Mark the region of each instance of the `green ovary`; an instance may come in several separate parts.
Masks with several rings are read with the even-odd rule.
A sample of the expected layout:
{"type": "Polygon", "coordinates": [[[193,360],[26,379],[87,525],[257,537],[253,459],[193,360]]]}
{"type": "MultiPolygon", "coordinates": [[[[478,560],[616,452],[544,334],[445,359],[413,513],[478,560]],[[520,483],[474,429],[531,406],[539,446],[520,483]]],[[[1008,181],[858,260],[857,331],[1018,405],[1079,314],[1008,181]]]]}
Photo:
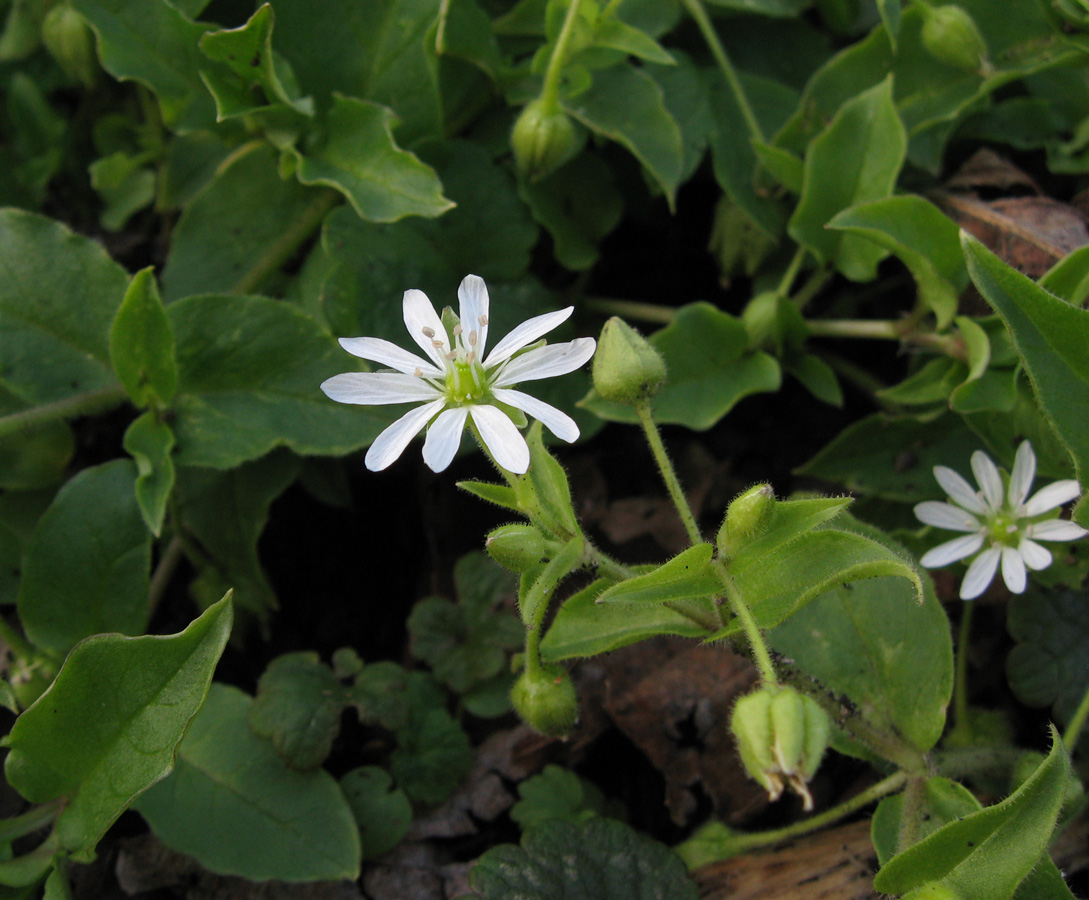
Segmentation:
{"type": "Polygon", "coordinates": [[[446,378],[447,391],[451,400],[458,404],[479,401],[484,398],[486,383],[481,370],[478,364],[456,360],[451,365],[446,378]]]}
{"type": "Polygon", "coordinates": [[[998,515],[987,522],[987,533],[992,543],[1005,546],[1016,547],[1020,540],[1020,532],[1016,519],[1005,515],[998,515]]]}

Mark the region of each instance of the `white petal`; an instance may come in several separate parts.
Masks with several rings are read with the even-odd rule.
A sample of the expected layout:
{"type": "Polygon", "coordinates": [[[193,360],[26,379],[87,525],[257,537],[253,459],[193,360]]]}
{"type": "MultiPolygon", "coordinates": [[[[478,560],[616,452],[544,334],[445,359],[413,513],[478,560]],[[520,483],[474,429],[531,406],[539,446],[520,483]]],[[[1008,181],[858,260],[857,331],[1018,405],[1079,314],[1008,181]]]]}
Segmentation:
{"type": "Polygon", "coordinates": [[[1051,552],[1044,547],[1029,538],[1023,538],[1019,544],[1018,549],[1027,567],[1032,570],[1037,571],[1047,568],[1051,563],[1053,559],[1051,552]]]}
{"type": "Polygon", "coordinates": [[[916,505],[913,510],[917,518],[925,524],[948,530],[968,532],[975,532],[981,528],[981,524],[972,514],[961,508],[948,503],[933,501],[926,501],[916,505]]]}
{"type": "Polygon", "coordinates": [[[1043,488],[1034,494],[1025,505],[1023,515],[1029,517],[1036,516],[1060,506],[1080,496],[1081,490],[1079,482],[1071,479],[1055,482],[1043,488]]]}
{"type": "Polygon", "coordinates": [[[439,412],[445,404],[445,400],[438,400],[410,411],[384,430],[373,442],[365,457],[366,467],[371,471],[380,471],[386,468],[396,460],[411,441],[435,414],[439,412]]]}
{"type": "Polygon", "coordinates": [[[495,387],[504,387],[524,381],[536,380],[566,374],[577,369],[590,359],[596,348],[596,341],[592,338],[579,338],[569,342],[546,346],[526,352],[507,363],[494,383],[495,387]]]}
{"type": "Polygon", "coordinates": [[[959,473],[945,466],[935,466],[933,470],[936,479],[952,500],[969,511],[977,513],[983,513],[987,511],[986,505],[976,491],[959,473]]]}
{"type": "Polygon", "coordinates": [[[458,289],[460,320],[467,340],[468,332],[477,331],[478,337],[475,345],[478,360],[483,354],[486,344],[488,330],[487,321],[489,313],[489,295],[484,280],[477,275],[466,275],[458,289]],[[482,318],[485,324],[481,324],[482,318]]]}
{"type": "Polygon", "coordinates": [[[566,414],[547,403],[520,391],[508,389],[493,389],[493,395],[497,400],[520,409],[540,421],[557,437],[570,443],[579,437],[579,429],[574,420],[566,414]]]}
{"type": "Polygon", "coordinates": [[[1053,519],[1028,525],[1024,530],[1026,536],[1039,540],[1056,541],[1065,541],[1076,540],[1088,534],[1087,530],[1072,522],[1061,519],[1053,519]]]}
{"type": "Polygon", "coordinates": [[[477,405],[469,408],[474,423],[479,431],[481,437],[497,463],[502,467],[515,474],[524,474],[528,468],[531,454],[524,438],[509,417],[496,407],[485,405],[477,405]]]}
{"type": "Polygon", "coordinates": [[[1027,584],[1027,574],[1024,560],[1018,550],[1011,547],[1003,547],[1001,551],[1002,571],[1002,577],[1008,589],[1013,593],[1023,593],[1027,584]]]}
{"type": "Polygon", "coordinates": [[[387,340],[370,337],[359,337],[357,338],[340,338],[339,343],[348,352],[358,357],[389,366],[403,373],[411,375],[417,370],[431,377],[443,376],[444,371],[435,367],[430,361],[422,359],[387,340]]]}
{"type": "Polygon", "coordinates": [[[333,400],[344,403],[364,405],[378,405],[435,400],[442,393],[425,381],[412,375],[384,372],[380,373],[344,373],[329,378],[320,385],[322,391],[333,400]]]}
{"type": "Polygon", "coordinates": [[[983,593],[990,584],[996,572],[1001,555],[1000,549],[992,547],[980,554],[970,565],[960,588],[960,598],[964,600],[971,600],[983,593]]]}
{"type": "Polygon", "coordinates": [[[422,291],[413,289],[405,291],[403,298],[403,315],[405,324],[410,336],[440,370],[446,371],[444,353],[449,351],[449,347],[444,351],[434,346],[432,340],[439,340],[445,344],[448,338],[440,318],[428,298],[422,291]],[[425,328],[433,334],[433,338],[424,332],[425,328]]]}
{"type": "Polygon", "coordinates": [[[983,451],[975,451],[971,458],[971,466],[977,482],[983,494],[984,499],[992,510],[998,510],[1002,505],[1004,501],[1001,476],[994,462],[983,451]]]}
{"type": "Polygon", "coordinates": [[[467,407],[458,407],[442,411],[428,429],[423,450],[424,463],[435,472],[442,472],[448,467],[459,447],[468,411],[467,407]]]}
{"type": "Polygon", "coordinates": [[[979,534],[972,534],[953,539],[937,546],[929,551],[921,558],[920,563],[924,568],[938,568],[960,560],[972,555],[982,547],[983,537],[979,534]]]}
{"type": "Polygon", "coordinates": [[[1030,490],[1035,476],[1036,464],[1036,459],[1029,440],[1024,440],[1018,448],[1007,492],[1008,503],[1011,509],[1017,510],[1025,500],[1030,490]]]}
{"type": "Polygon", "coordinates": [[[516,352],[555,328],[569,317],[575,307],[568,308],[533,317],[517,326],[498,343],[484,361],[485,367],[495,366],[516,352]]]}

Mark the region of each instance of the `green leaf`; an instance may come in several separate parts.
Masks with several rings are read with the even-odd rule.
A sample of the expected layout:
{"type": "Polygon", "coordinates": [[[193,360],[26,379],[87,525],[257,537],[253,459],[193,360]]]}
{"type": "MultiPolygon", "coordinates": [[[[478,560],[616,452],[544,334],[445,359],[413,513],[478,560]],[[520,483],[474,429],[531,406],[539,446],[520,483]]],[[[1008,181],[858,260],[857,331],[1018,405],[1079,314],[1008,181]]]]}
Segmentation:
{"type": "Polygon", "coordinates": [[[153,411],[149,410],[132,422],[125,433],[123,441],[125,450],[132,456],[137,468],[135,487],[136,499],[147,527],[156,537],[160,536],[168,502],[175,483],[175,471],[172,453],[175,442],[174,433],[170,426],[153,411]]]}
{"type": "Polygon", "coordinates": [[[833,263],[845,276],[856,281],[872,280],[876,273],[876,265],[886,254],[883,249],[863,239],[825,228],[834,215],[850,207],[890,196],[905,158],[908,139],[892,99],[892,81],[886,80],[843,104],[823,133],[811,143],[805,157],[805,176],[801,195],[788,227],[791,236],[825,262],[833,263]]]}
{"type": "Polygon", "coordinates": [[[1063,724],[1071,721],[1085,692],[1084,673],[1089,665],[1089,605],[1083,590],[1057,590],[1031,585],[1027,592],[1011,596],[1007,616],[1007,629],[1017,643],[1006,659],[1006,673],[1011,688],[1021,702],[1033,707],[1053,707],[1054,718],[1063,724]]]}
{"type": "Polygon", "coordinates": [[[176,635],[129,638],[116,635],[98,635],[75,647],[50,689],[18,719],[11,732],[5,770],[9,782],[34,804],[62,797],[67,800],[55,826],[62,847],[87,858],[106,830],[140,793],[168,774],[173,766],[175,750],[190,721],[204,700],[214,669],[228,637],[232,618],[229,596],[207,610],[184,631],[176,635]]]}
{"type": "Polygon", "coordinates": [[[759,559],[763,555],[836,518],[847,509],[853,500],[846,497],[820,497],[816,498],[778,500],[771,506],[769,519],[752,538],[742,545],[733,560],[733,565],[745,565],[759,559]]]}
{"type": "Polygon", "coordinates": [[[435,217],[452,208],[453,204],[442,195],[442,185],[433,171],[410,152],[400,149],[393,139],[392,126],[396,116],[389,109],[373,102],[336,94],[331,108],[323,119],[324,137],[307,146],[304,153],[294,148],[287,148],[297,162],[297,177],[304,185],[323,184],[340,191],[348,200],[358,215],[367,221],[390,222],[412,215],[435,217]]]}
{"type": "Polygon", "coordinates": [[[591,782],[585,780],[572,771],[553,764],[547,764],[539,774],[530,777],[518,785],[519,800],[511,809],[510,814],[524,832],[536,825],[551,819],[561,819],[576,825],[602,813],[605,806],[605,797],[599,788],[591,782]]]}
{"type": "Polygon", "coordinates": [[[795,662],[801,672],[816,679],[827,690],[847,697],[857,709],[862,710],[867,724],[903,737],[924,753],[936,743],[942,732],[953,684],[953,659],[948,620],[928,583],[922,604],[907,578],[876,578],[835,587],[786,620],[768,635],[771,646],[795,662]]]}
{"type": "Polygon", "coordinates": [[[376,766],[365,766],[350,770],[339,780],[340,787],[353,813],[360,831],[361,853],[364,860],[380,857],[398,844],[407,833],[413,817],[412,806],[403,790],[394,787],[390,775],[384,770],[376,766]]]}
{"type": "Polygon", "coordinates": [[[164,294],[168,302],[195,294],[252,292],[279,269],[298,244],[300,236],[313,229],[330,207],[335,195],[301,186],[295,179],[283,179],[278,172],[275,151],[266,144],[254,143],[245,151],[234,154],[186,207],[171,234],[170,248],[162,274],[164,294]]]}
{"type": "Polygon", "coordinates": [[[902,195],[856,205],[837,214],[828,223],[828,228],[843,230],[868,239],[899,257],[912,274],[917,286],[920,300],[936,316],[938,330],[944,329],[950,324],[957,309],[959,295],[967,285],[968,277],[959,245],[957,226],[931,203],[916,195],[902,195]]]}
{"type": "Polygon", "coordinates": [[[485,482],[467,481],[457,482],[457,487],[485,501],[516,512],[521,511],[516,495],[513,489],[505,485],[485,482]]]}
{"type": "Polygon", "coordinates": [[[177,131],[190,131],[211,127],[216,118],[212,100],[198,73],[209,64],[199,51],[198,42],[209,26],[192,22],[166,0],[72,0],[73,5],[97,34],[97,44],[103,67],[119,80],[134,80],[151,89],[158,96],[165,124],[177,131]]]}
{"type": "Polygon", "coordinates": [[[736,10],[743,13],[752,13],[779,18],[794,18],[803,12],[810,4],[810,0],[709,0],[709,5],[719,7],[736,10]]]}
{"type": "Polygon", "coordinates": [[[156,200],[156,173],[147,165],[148,161],[145,155],[129,155],[121,150],[94,161],[88,167],[91,184],[104,204],[99,219],[102,227],[109,231],[121,231],[134,213],[150,206],[156,200]]]}
{"type": "MultiPolygon", "coordinates": [[[[924,838],[946,824],[982,809],[981,805],[971,792],[962,785],[943,777],[936,776],[925,779],[921,805],[915,812],[917,839],[924,838]]],[[[880,865],[885,865],[899,850],[899,842],[902,832],[905,803],[903,793],[884,798],[878,805],[871,822],[871,838],[880,865]]]]}
{"type": "Polygon", "coordinates": [[[368,444],[388,421],[384,412],[372,415],[370,409],[345,406],[328,400],[318,388],[322,381],[338,372],[353,368],[353,360],[311,319],[290,305],[265,298],[213,295],[188,298],[169,305],[168,312],[177,345],[180,389],[172,405],[177,446],[175,461],[178,465],[229,468],[263,455],[276,446],[286,446],[301,454],[342,454],[368,444]]]}
{"type": "Polygon", "coordinates": [[[176,390],[178,377],[173,334],[158,291],[152,266],[134,275],[111,326],[110,337],[110,354],[114,370],[133,403],[140,408],[163,405],[171,400],[176,390]]]}
{"type": "Polygon", "coordinates": [[[340,715],[348,700],[348,694],[332,670],[320,661],[316,652],[306,651],[281,655],[271,662],[259,680],[257,695],[249,713],[248,722],[254,733],[269,740],[282,760],[292,769],[303,771],[317,768],[327,759],[340,728],[340,715]]]}
{"type": "Polygon", "coordinates": [[[624,22],[615,16],[609,16],[598,21],[593,34],[593,45],[618,51],[629,56],[634,56],[652,63],[671,65],[676,63],[674,57],[646,33],[624,22]]]}
{"type": "MultiPolygon", "coordinates": [[[[65,479],[67,467],[75,452],[75,441],[71,428],[64,421],[52,421],[33,427],[21,428],[0,438],[0,489],[11,491],[34,490],[55,485],[65,479]]],[[[22,413],[22,404],[0,384],[0,415],[22,413]]]]}
{"type": "Polygon", "coordinates": [[[541,643],[542,658],[549,663],[575,658],[596,656],[659,635],[673,635],[694,638],[707,636],[709,629],[667,605],[632,606],[621,604],[599,606],[596,601],[603,591],[614,582],[607,579],[598,579],[566,600],[557,612],[541,643]]]}
{"type": "Polygon", "coordinates": [[[683,147],[679,128],[663,102],[662,91],[650,76],[628,63],[594,73],[592,87],[575,97],[565,100],[565,107],[570,114],[594,133],[620,143],[644,166],[662,191],[672,209],[684,162],[683,147]]]}
{"type": "MultiPolygon", "coordinates": [[[[377,724],[389,730],[396,730],[404,726],[410,712],[405,696],[413,682],[412,677],[399,665],[391,661],[381,661],[368,665],[359,673],[351,690],[351,702],[356,707],[361,721],[367,724],[377,724]]],[[[443,699],[436,689],[436,703],[441,704],[443,699]]],[[[434,684],[428,679],[427,684],[434,684]]]]}
{"type": "MultiPolygon", "coordinates": [[[[1084,351],[1089,344],[1089,311],[1073,307],[1041,288],[999,259],[975,239],[963,232],[962,241],[969,271],[976,286],[1005,322],[1031,379],[1037,400],[1074,460],[1078,479],[1084,484],[1089,480],[1089,355],[1084,351]]],[[[1089,504],[1083,500],[1075,510],[1075,519],[1082,524],[1089,524],[1089,504]]]]}
{"type": "MultiPolygon", "coordinates": [[[[653,402],[655,420],[662,424],[681,424],[697,430],[705,430],[715,424],[739,401],[750,394],[777,390],[781,382],[781,372],[775,360],[763,351],[748,351],[748,333],[742,322],[705,302],[696,302],[680,308],[671,324],[650,337],[650,342],[662,355],[666,363],[668,379],[653,402]]],[[[638,421],[632,408],[602,400],[594,391],[580,404],[606,420],[634,423],[638,421]]]]}
{"type": "Polygon", "coordinates": [[[457,788],[468,774],[472,759],[472,750],[467,736],[455,720],[443,708],[414,709],[405,725],[397,731],[398,748],[391,754],[390,765],[391,771],[398,784],[413,801],[427,805],[436,805],[447,799],[457,788]]]}
{"type": "Polygon", "coordinates": [[[1061,259],[1039,279],[1038,285],[1053,294],[1060,297],[1075,307],[1084,307],[1086,298],[1089,297],[1089,247],[1082,247],[1069,253],[1061,259]]]}
{"type": "Polygon", "coordinates": [[[628,900],[632,898],[655,898],[659,900],[696,900],[696,884],[687,878],[684,864],[668,848],[622,823],[611,819],[594,818],[580,825],[557,819],[547,820],[524,834],[521,846],[501,845],[488,850],[477,862],[470,874],[470,883],[476,900],[507,900],[516,896],[524,900],[628,900]]]}
{"type": "Polygon", "coordinates": [[[645,573],[622,581],[608,588],[598,596],[597,603],[604,605],[613,604],[636,606],[674,602],[704,598],[723,591],[722,581],[711,566],[714,547],[708,543],[701,543],[687,549],[665,563],[645,573]]]}
{"type": "Polygon", "coordinates": [[[277,605],[276,598],[261,566],[256,545],[266,522],[271,504],[294,480],[298,472],[299,461],[289,454],[281,451],[228,471],[186,467],[179,469],[177,487],[178,511],[183,527],[199,544],[205,555],[207,577],[213,577],[214,586],[234,586],[236,606],[253,614],[261,625],[266,625],[269,614],[277,605]]]}
{"type": "Polygon", "coordinates": [[[43,649],[62,657],[81,639],[103,632],[119,632],[131,635],[143,632],[149,612],[147,595],[152,537],[137,505],[134,488],[135,467],[129,460],[117,460],[81,472],[61,489],[38,525],[24,558],[18,604],[20,618],[31,642],[43,649]],[[108,527],[95,527],[94,523],[108,523],[108,527]]]}
{"type": "Polygon", "coordinates": [[[271,4],[264,3],[242,27],[205,33],[200,40],[200,48],[208,58],[223,63],[229,74],[212,71],[202,73],[215,98],[219,120],[250,112],[262,106],[283,103],[304,116],[313,115],[313,99],[299,97],[297,86],[282,61],[277,59],[272,48],[274,13],[271,4]],[[255,102],[258,90],[264,95],[255,102]],[[282,76],[288,76],[286,85],[282,76]]]}
{"type": "Polygon", "coordinates": [[[81,393],[116,388],[117,382],[110,365],[109,338],[111,324],[128,285],[128,274],[111,260],[98,242],[74,234],[58,222],[14,209],[0,211],[0,356],[4,361],[0,384],[25,404],[45,404],[81,393]]]}
{"type": "Polygon", "coordinates": [[[352,812],[334,779],[322,769],[299,773],[286,767],[269,743],[253,735],[247,724],[252,699],[237,689],[216,683],[179,749],[175,772],[145,793],[135,805],[167,847],[194,857],[209,871],[240,876],[255,881],[274,879],[290,882],[357,878],[360,866],[359,834],[352,812]]]}
{"type": "Polygon", "coordinates": [[[798,469],[797,473],[844,485],[849,491],[901,502],[914,502],[944,496],[932,475],[933,465],[944,465],[959,471],[969,471],[970,454],[979,447],[979,442],[955,416],[948,415],[938,418],[895,417],[878,412],[847,427],[814,457],[798,469]]]}
{"type": "Polygon", "coordinates": [[[901,894],[926,884],[938,883],[965,900],[1009,900],[1046,850],[1061,806],[1069,770],[1069,760],[1061,739],[1052,728],[1053,747],[1048,756],[1028,781],[1002,802],[947,824],[885,864],[874,879],[874,889],[883,893],[901,894]]]}

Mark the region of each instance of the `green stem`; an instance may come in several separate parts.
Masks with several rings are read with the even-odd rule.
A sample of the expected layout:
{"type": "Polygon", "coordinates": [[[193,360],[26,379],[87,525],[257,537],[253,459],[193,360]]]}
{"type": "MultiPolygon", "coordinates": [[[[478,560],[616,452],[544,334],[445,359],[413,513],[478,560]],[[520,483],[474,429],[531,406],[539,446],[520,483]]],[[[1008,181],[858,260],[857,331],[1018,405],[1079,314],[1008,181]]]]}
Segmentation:
{"type": "MultiPolygon", "coordinates": [[[[900,789],[909,780],[905,772],[896,772],[849,799],[823,812],[785,827],[754,833],[732,833],[721,841],[721,851],[716,858],[723,859],[738,855],[747,851],[768,846],[808,834],[835,822],[900,789]]],[[[700,837],[698,833],[691,838],[674,848],[683,857],[698,857],[703,865],[715,861],[708,857],[706,848],[700,845],[700,837]]]]}
{"type": "Polygon", "coordinates": [[[7,843],[30,834],[43,828],[50,824],[63,807],[64,799],[60,798],[35,807],[15,817],[0,820],[0,842],[7,843]]]}
{"type": "Polygon", "coordinates": [[[963,361],[966,359],[966,351],[962,340],[952,335],[941,335],[930,332],[912,332],[904,321],[882,320],[808,320],[806,324],[810,336],[821,337],[894,340],[938,351],[949,357],[963,361]]]}
{"type": "Polygon", "coordinates": [[[799,246],[779,283],[777,290],[777,294],[782,297],[789,296],[790,290],[808,251],[803,247],[799,246]]]}
{"type": "Polygon", "coordinates": [[[27,661],[34,659],[38,656],[38,652],[12,627],[4,617],[0,615],[0,640],[18,657],[27,661]]]}
{"type": "Polygon", "coordinates": [[[665,325],[669,324],[675,319],[677,312],[676,308],[650,303],[607,298],[587,298],[584,302],[585,307],[591,311],[605,315],[615,315],[627,319],[665,325]]]}
{"type": "Polygon", "coordinates": [[[658,467],[686,531],[690,544],[694,546],[702,542],[702,538],[694,516],[685,496],[663,443],[657,426],[652,416],[649,402],[644,400],[636,404],[635,409],[658,467]]]}
{"type": "Polygon", "coordinates": [[[0,438],[21,432],[42,425],[56,421],[99,413],[120,405],[126,398],[126,393],[120,385],[90,391],[0,417],[0,438]]]}
{"type": "Polygon", "coordinates": [[[586,543],[585,556],[587,563],[597,569],[599,574],[605,577],[620,580],[624,580],[635,577],[638,573],[629,567],[624,565],[599,549],[587,538],[586,543]]]}
{"type": "Polygon", "coordinates": [[[148,601],[149,614],[155,611],[178,565],[185,556],[185,548],[183,540],[179,535],[175,534],[168,545],[155,569],[149,584],[148,601]]]}
{"type": "Polygon", "coordinates": [[[547,68],[540,100],[546,114],[554,114],[560,111],[559,92],[563,67],[566,61],[567,52],[578,17],[581,0],[571,0],[559,35],[547,68]]]}
{"type": "Polygon", "coordinates": [[[917,775],[910,778],[905,787],[900,827],[897,840],[897,852],[901,852],[914,845],[919,840],[919,829],[921,825],[926,782],[923,777],[917,775]]]}
{"type": "Polygon", "coordinates": [[[751,140],[764,142],[765,138],[741,84],[738,75],[725,51],[701,0],[682,0],[683,4],[698,26],[713,55],[740,110],[751,140]]]}
{"type": "Polygon", "coordinates": [[[1087,689],[1082,698],[1077,709],[1068,724],[1063,736],[1063,740],[1068,752],[1073,753],[1083,727],[1089,714],[1089,689],[1087,689]]]}
{"type": "Polygon", "coordinates": [[[267,247],[264,253],[254,266],[247,271],[231,289],[230,293],[245,294],[254,292],[268,277],[274,273],[297,252],[298,248],[320,227],[327,213],[337,204],[341,195],[332,189],[322,189],[282,235],[267,247]]]}
{"type": "Polygon", "coordinates": [[[870,724],[860,716],[854,714],[839,722],[840,726],[853,737],[906,773],[915,775],[927,772],[927,761],[925,755],[912,745],[893,734],[888,733],[870,724]]]}
{"type": "Polygon", "coordinates": [[[778,686],[778,677],[770,653],[761,631],[750,608],[738,592],[723,560],[717,558],[713,564],[722,584],[732,611],[740,621],[747,637],[754,660],[760,673],[762,683],[770,687],[778,686]]]}
{"type": "Polygon", "coordinates": [[[975,603],[965,602],[963,606],[955,655],[955,664],[953,732],[969,732],[971,727],[968,712],[967,662],[971,623],[975,603]]]}
{"type": "Polygon", "coordinates": [[[810,274],[802,288],[794,295],[793,300],[798,310],[802,311],[819,292],[831,276],[831,271],[829,265],[822,265],[810,274]]]}

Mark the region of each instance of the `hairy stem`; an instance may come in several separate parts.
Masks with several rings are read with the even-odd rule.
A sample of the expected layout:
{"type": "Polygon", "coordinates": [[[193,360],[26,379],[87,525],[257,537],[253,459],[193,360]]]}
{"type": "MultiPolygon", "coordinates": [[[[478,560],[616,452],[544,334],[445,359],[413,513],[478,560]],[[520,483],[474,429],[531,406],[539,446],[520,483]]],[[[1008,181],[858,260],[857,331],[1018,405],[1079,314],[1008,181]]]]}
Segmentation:
{"type": "Polygon", "coordinates": [[[640,401],[635,408],[656,463],[683,524],[690,543],[694,546],[703,540],[693,514],[682,489],[674,468],[662,441],[659,430],[652,416],[649,401],[640,401]]]}
{"type": "Polygon", "coordinates": [[[569,44],[574,33],[574,28],[578,18],[581,0],[571,0],[545,75],[543,88],[540,97],[544,110],[548,114],[559,112],[559,89],[569,44]]]}

